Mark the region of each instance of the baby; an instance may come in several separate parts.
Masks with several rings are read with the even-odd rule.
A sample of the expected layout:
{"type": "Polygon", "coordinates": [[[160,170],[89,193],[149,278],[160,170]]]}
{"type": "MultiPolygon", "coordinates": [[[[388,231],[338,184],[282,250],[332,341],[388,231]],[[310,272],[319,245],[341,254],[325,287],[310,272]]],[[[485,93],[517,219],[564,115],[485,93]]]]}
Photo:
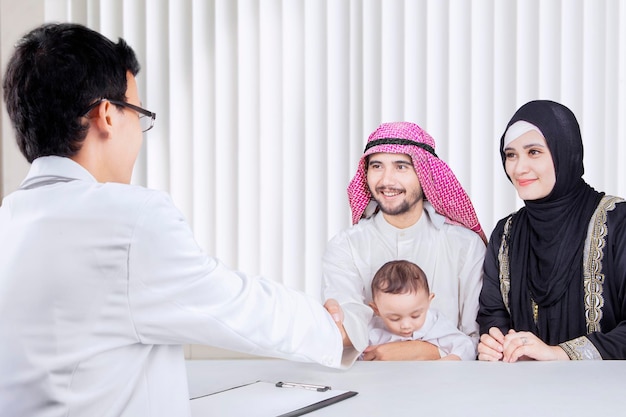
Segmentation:
{"type": "Polygon", "coordinates": [[[438,347],[442,358],[448,360],[475,360],[477,355],[471,338],[459,330],[445,317],[434,309],[430,309],[430,303],[436,294],[430,293],[426,276],[422,269],[414,263],[404,260],[386,262],[376,273],[371,283],[372,295],[372,301],[370,305],[375,315],[370,322],[369,329],[369,345],[376,345],[395,341],[420,340],[428,342],[438,347]]]}

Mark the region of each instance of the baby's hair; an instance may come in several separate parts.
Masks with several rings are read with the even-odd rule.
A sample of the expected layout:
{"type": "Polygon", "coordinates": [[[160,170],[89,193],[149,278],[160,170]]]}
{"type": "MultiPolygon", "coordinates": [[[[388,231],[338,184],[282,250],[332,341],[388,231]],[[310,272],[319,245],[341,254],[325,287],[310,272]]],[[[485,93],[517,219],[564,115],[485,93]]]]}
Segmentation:
{"type": "Polygon", "coordinates": [[[376,294],[383,292],[384,293],[397,294],[416,293],[420,291],[425,291],[430,294],[429,287],[425,273],[419,266],[412,262],[405,260],[394,260],[386,263],[378,270],[374,276],[371,284],[372,298],[375,298],[376,294]]]}

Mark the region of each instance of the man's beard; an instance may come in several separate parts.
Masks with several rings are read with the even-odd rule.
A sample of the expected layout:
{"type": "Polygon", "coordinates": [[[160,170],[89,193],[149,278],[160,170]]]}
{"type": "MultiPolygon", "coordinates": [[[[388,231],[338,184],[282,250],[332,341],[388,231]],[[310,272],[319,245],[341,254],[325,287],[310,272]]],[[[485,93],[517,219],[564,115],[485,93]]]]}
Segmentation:
{"type": "MultiPolygon", "coordinates": [[[[375,197],[374,198],[378,205],[380,211],[387,215],[391,215],[392,216],[404,214],[410,212],[419,202],[423,200],[424,196],[422,188],[420,190],[413,193],[407,198],[399,205],[393,208],[385,207],[385,205],[381,203],[381,201],[375,197]]],[[[377,190],[378,194],[382,194],[381,190],[377,190]]]]}

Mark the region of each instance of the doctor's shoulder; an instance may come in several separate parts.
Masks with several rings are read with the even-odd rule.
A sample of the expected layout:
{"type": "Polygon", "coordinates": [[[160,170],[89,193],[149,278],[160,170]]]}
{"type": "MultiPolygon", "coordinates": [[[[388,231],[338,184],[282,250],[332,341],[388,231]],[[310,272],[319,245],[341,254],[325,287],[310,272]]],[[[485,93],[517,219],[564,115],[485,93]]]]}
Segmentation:
{"type": "Polygon", "coordinates": [[[170,195],[163,191],[147,188],[142,186],[114,183],[103,183],[100,188],[100,194],[99,199],[105,203],[110,209],[124,211],[128,213],[137,212],[143,212],[164,209],[171,210],[177,214],[177,217],[182,215],[176,207],[170,195]]]}

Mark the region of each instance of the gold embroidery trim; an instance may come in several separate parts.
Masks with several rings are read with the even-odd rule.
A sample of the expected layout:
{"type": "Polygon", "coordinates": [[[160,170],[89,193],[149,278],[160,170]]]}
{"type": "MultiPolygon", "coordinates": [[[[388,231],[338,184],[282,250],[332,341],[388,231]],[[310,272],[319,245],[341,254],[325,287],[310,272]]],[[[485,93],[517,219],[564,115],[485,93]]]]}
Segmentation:
{"type": "Polygon", "coordinates": [[[608,230],[606,225],[607,213],[615,208],[616,203],[624,201],[623,199],[612,196],[604,196],[595,211],[591,219],[585,243],[583,262],[584,296],[586,325],[588,334],[597,331],[601,331],[600,322],[602,318],[602,307],[604,306],[603,287],[605,277],[602,271],[602,263],[608,230]]]}
{"type": "Polygon", "coordinates": [[[500,290],[504,304],[510,316],[509,300],[510,286],[510,281],[509,258],[508,254],[509,244],[508,239],[513,216],[514,215],[510,215],[505,224],[498,255],[499,267],[499,274],[500,290]]]}
{"type": "Polygon", "coordinates": [[[599,352],[586,336],[582,336],[575,339],[558,344],[565,352],[571,360],[601,360],[602,358],[599,352]]]}
{"type": "MultiPolygon", "coordinates": [[[[510,274],[508,250],[509,248],[509,242],[508,242],[513,215],[510,215],[505,224],[498,255],[499,265],[499,278],[501,295],[508,312],[510,314],[509,298],[510,288],[510,274]]],[[[537,324],[538,318],[538,306],[531,297],[531,306],[533,313],[533,317],[535,324],[537,324]]]]}

